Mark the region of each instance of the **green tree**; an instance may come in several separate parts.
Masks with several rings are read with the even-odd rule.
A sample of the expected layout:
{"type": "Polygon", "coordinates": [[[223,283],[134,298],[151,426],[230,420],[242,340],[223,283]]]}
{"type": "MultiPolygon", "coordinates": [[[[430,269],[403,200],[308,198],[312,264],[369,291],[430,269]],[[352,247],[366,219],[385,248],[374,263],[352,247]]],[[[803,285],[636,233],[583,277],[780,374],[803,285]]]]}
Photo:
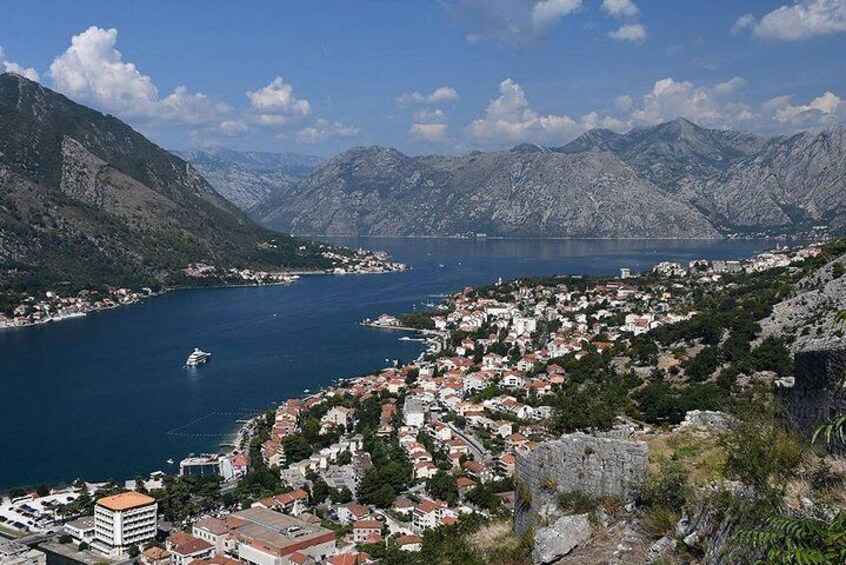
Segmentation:
{"type": "Polygon", "coordinates": [[[697,382],[707,380],[717,369],[719,362],[719,357],[717,349],[709,346],[704,348],[692,359],[686,363],[685,372],[689,379],[697,382]]]}
{"type": "Polygon", "coordinates": [[[846,563],[846,513],[840,512],[833,518],[772,516],[767,519],[763,527],[747,529],[741,533],[740,538],[746,541],[761,554],[760,563],[779,565],[788,565],[807,564],[811,565],[838,564],[846,563]]]}
{"type": "Polygon", "coordinates": [[[452,474],[439,471],[427,482],[427,489],[430,494],[437,499],[443,500],[451,506],[457,504],[459,496],[456,480],[452,474]]]}

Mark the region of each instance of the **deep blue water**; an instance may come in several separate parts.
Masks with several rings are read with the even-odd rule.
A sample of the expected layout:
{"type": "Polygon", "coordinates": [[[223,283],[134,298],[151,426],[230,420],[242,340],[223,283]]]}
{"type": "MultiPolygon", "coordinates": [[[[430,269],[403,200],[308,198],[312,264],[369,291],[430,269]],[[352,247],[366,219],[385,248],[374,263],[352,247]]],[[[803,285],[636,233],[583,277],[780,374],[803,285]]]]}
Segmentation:
{"type": "Polygon", "coordinates": [[[360,320],[385,312],[400,313],[430,300],[430,296],[480,284],[524,276],[563,273],[617,273],[621,266],[644,271],[660,260],[687,260],[697,257],[742,258],[772,246],[770,242],[509,240],[460,240],[340,239],[333,242],[388,251],[414,268],[408,272],[373,276],[305,277],[292,286],[177,291],[135,305],[62,322],[0,332],[0,488],[71,480],[80,476],[90,480],[123,479],[158,469],[169,470],[166,459],[179,460],[190,452],[216,451],[221,440],[233,430],[235,420],[310,388],[315,389],[338,378],[358,375],[384,367],[386,359],[408,360],[419,354],[420,343],[398,341],[398,333],[359,327],[360,320]],[[182,365],[194,346],[214,352],[209,364],[189,372],[182,365]]]}

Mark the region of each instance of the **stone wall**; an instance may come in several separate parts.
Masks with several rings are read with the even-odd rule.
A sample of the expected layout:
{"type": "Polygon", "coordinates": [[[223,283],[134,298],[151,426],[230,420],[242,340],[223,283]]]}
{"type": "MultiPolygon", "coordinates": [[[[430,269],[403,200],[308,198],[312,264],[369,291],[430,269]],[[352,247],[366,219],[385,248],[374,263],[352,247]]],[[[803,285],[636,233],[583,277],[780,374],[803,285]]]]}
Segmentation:
{"type": "Polygon", "coordinates": [[[515,532],[520,536],[534,525],[535,519],[544,507],[557,507],[557,497],[559,493],[577,491],[593,496],[613,496],[626,499],[632,497],[646,478],[648,471],[648,451],[646,442],[596,437],[580,433],[564,435],[560,439],[543,443],[530,453],[518,453],[516,461],[515,532]]]}
{"type": "Polygon", "coordinates": [[[795,356],[794,381],[792,386],[781,386],[776,389],[777,395],[783,399],[790,415],[799,429],[809,437],[818,425],[825,423],[837,414],[846,410],[846,389],[844,389],[842,380],[846,371],[846,350],[815,350],[798,352],[795,356]]]}

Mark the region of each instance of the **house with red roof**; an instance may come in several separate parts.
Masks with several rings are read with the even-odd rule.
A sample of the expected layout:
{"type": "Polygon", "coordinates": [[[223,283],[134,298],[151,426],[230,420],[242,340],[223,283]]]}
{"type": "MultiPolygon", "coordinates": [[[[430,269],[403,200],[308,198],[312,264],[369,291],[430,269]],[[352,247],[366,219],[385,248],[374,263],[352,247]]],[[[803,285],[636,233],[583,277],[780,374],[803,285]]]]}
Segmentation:
{"type": "Polygon", "coordinates": [[[352,524],[353,532],[353,539],[355,543],[364,543],[373,536],[381,536],[383,524],[380,521],[371,519],[357,521],[352,524]]]}

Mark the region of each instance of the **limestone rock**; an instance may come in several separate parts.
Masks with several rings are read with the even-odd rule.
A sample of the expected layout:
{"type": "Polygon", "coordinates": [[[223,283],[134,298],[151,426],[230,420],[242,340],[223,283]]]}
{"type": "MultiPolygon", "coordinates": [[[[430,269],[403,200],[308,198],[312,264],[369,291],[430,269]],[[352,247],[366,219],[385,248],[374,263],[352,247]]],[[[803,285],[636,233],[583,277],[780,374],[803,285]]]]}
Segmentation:
{"type": "Polygon", "coordinates": [[[646,478],[648,471],[648,450],[645,442],[628,440],[597,437],[581,433],[563,435],[559,440],[544,442],[530,453],[517,455],[515,474],[517,484],[515,502],[515,532],[520,536],[533,526],[540,512],[549,505],[556,506],[558,493],[579,492],[595,497],[608,496],[629,499],[646,478]]]}
{"type": "Polygon", "coordinates": [[[535,532],[535,542],[532,554],[533,563],[540,564],[550,563],[568,554],[576,547],[590,539],[592,528],[587,514],[581,514],[561,517],[549,526],[538,528],[535,532]]]}
{"type": "Polygon", "coordinates": [[[722,431],[727,430],[731,424],[731,417],[724,412],[703,410],[693,410],[687,412],[683,421],[679,424],[678,429],[683,430],[722,431]]]}

